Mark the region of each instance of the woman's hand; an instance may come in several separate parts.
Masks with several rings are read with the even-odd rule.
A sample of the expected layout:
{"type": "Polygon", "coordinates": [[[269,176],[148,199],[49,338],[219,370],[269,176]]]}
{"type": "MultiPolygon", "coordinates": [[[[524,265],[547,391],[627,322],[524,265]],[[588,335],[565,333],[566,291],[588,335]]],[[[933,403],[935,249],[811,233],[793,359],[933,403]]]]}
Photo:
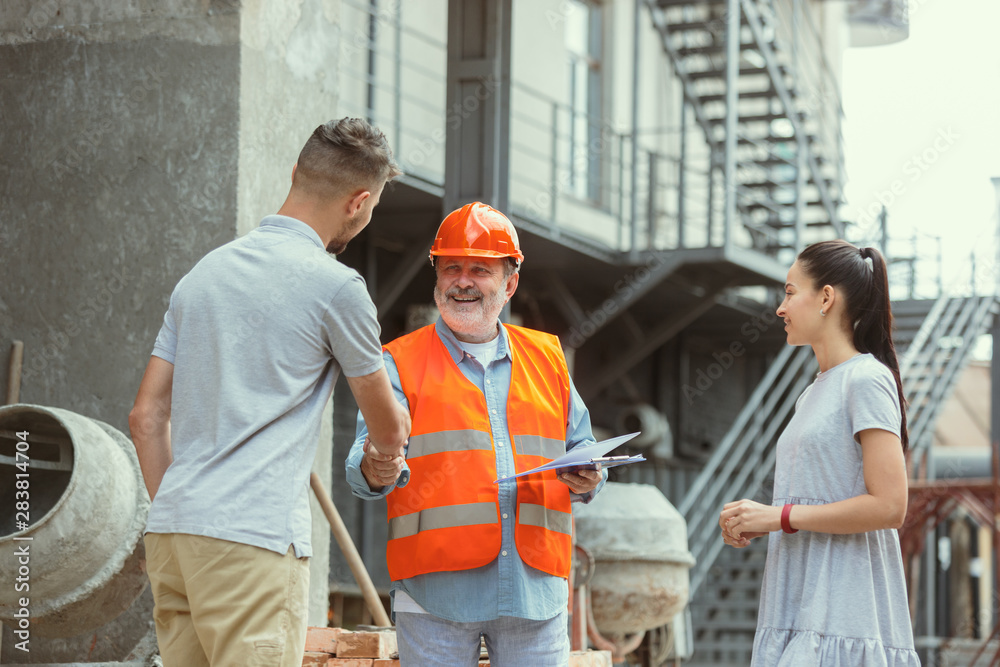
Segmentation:
{"type": "Polygon", "coordinates": [[[748,546],[752,539],[766,535],[770,532],[780,529],[781,508],[761,504],[747,499],[727,503],[720,515],[719,524],[721,529],[724,542],[733,547],[740,548],[748,546]]]}

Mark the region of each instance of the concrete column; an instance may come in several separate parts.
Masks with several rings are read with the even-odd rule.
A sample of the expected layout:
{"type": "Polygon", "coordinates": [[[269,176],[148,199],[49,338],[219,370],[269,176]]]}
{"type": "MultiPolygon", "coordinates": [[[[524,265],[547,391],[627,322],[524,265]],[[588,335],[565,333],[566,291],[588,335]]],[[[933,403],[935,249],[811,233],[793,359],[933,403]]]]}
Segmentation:
{"type": "Polygon", "coordinates": [[[448,124],[446,138],[446,152],[444,214],[469,201],[479,200],[509,213],[509,131],[512,0],[449,0],[448,33],[447,102],[446,109],[462,121],[448,124]]]}
{"type": "MultiPolygon", "coordinates": [[[[25,341],[21,401],[64,408],[107,422],[127,433],[127,416],[174,285],[204,254],[253,228],[284,201],[297,152],[315,127],[335,116],[338,102],[336,72],[344,37],[339,29],[340,0],[9,0],[0,6],[0,62],[4,62],[4,94],[0,95],[0,140],[6,156],[0,165],[0,352],[0,370],[5,373],[11,340],[25,341]]],[[[148,591],[131,611],[96,635],[52,642],[33,638],[32,657],[57,662],[121,659],[148,629],[150,604],[148,591]]],[[[329,528],[315,508],[310,624],[325,625],[328,589],[329,528]]],[[[328,406],[316,469],[330,485],[333,409],[328,406]]]]}
{"type": "MultiPolygon", "coordinates": [[[[300,149],[315,128],[336,116],[338,97],[337,70],[342,44],[357,45],[355,36],[342,34],[340,26],[340,0],[244,0],[241,7],[239,31],[239,141],[235,214],[237,236],[256,228],[262,217],[276,211],[284,200],[291,182],[291,173],[300,149]]],[[[330,527],[314,498],[311,503],[313,523],[309,613],[309,625],[326,626],[329,592],[330,527]]],[[[331,402],[324,413],[320,444],[314,466],[327,489],[331,489],[333,433],[333,411],[331,402]]]]}
{"type": "MultiPolygon", "coordinates": [[[[175,283],[203,254],[234,237],[239,125],[239,15],[233,3],[168,0],[161,2],[114,0],[11,0],[0,7],[0,62],[4,62],[3,92],[0,96],[0,139],[5,158],[0,165],[0,365],[5,366],[12,339],[26,343],[20,401],[63,408],[106,422],[128,434],[127,416],[175,283]]],[[[150,628],[152,602],[148,589],[127,613],[93,633],[65,639],[31,638],[31,659],[42,662],[105,661],[122,659],[150,628]]],[[[0,662],[16,660],[8,633],[0,662]]]]}

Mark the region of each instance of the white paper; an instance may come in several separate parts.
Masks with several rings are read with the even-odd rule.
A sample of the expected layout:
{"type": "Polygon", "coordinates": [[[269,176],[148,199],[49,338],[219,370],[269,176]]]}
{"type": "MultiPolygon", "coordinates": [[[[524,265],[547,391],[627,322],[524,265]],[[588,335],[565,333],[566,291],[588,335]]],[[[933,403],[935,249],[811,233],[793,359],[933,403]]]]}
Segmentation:
{"type": "Polygon", "coordinates": [[[591,465],[593,459],[605,456],[612,450],[637,436],[640,432],[619,436],[589,445],[575,447],[564,455],[543,465],[521,473],[496,480],[496,483],[535,473],[561,468],[591,465]]]}

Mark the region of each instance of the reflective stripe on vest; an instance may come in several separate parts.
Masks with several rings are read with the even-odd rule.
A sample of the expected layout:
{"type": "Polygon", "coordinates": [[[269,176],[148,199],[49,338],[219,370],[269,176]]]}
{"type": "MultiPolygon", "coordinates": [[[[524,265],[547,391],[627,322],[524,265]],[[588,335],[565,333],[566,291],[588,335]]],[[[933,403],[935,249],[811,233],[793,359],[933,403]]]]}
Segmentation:
{"type": "Polygon", "coordinates": [[[566,453],[566,444],[564,440],[559,440],[532,435],[515,435],[513,438],[516,452],[521,455],[532,456],[539,456],[546,459],[551,460],[559,457],[566,453]]]}
{"type": "Polygon", "coordinates": [[[497,505],[492,502],[483,502],[426,509],[390,519],[388,536],[390,540],[415,535],[422,530],[427,530],[495,523],[497,516],[497,505]]]}
{"type": "Polygon", "coordinates": [[[572,535],[572,514],[549,509],[543,506],[535,504],[523,503],[519,505],[518,524],[536,526],[568,535],[572,535]]]}
{"type": "Polygon", "coordinates": [[[492,452],[493,448],[490,435],[481,431],[469,430],[453,430],[447,431],[423,434],[410,437],[406,457],[408,461],[418,457],[449,452],[481,450],[492,452]]]}

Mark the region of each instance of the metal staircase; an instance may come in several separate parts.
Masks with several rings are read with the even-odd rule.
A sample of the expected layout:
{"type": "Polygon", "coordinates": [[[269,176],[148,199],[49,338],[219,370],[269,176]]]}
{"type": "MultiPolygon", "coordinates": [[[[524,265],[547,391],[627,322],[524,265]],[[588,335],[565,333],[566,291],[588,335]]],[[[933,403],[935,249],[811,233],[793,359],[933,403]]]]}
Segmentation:
{"type": "MultiPolygon", "coordinates": [[[[923,477],[922,464],[933,439],[933,428],[942,407],[950,395],[961,371],[965,368],[977,339],[988,330],[997,311],[997,298],[995,294],[964,296],[946,293],[937,300],[924,318],[920,328],[906,346],[901,363],[901,375],[909,404],[907,412],[910,443],[909,459],[912,477],[923,477]]],[[[895,304],[897,318],[905,316],[922,305],[920,301],[908,301],[895,304]]]]}
{"type": "Polygon", "coordinates": [[[722,168],[725,188],[735,194],[735,209],[728,215],[737,215],[755,248],[775,255],[781,248],[800,249],[818,234],[843,236],[843,227],[837,212],[844,180],[839,88],[826,63],[809,11],[793,0],[645,0],[697,124],[702,128],[711,152],[712,168],[722,168]],[[740,16],[738,35],[729,36],[729,18],[735,10],[740,16]],[[728,90],[734,89],[735,113],[728,116],[728,90]],[[732,50],[738,62],[727,68],[732,50]],[[824,228],[809,235],[806,228],[824,228]]]}
{"type": "MultiPolygon", "coordinates": [[[[725,502],[748,497],[769,504],[777,436],[791,415],[796,399],[811,381],[817,369],[811,349],[786,347],[775,360],[678,507],[688,521],[689,547],[698,562],[691,571],[691,615],[696,650],[690,665],[749,665],[757,613],[766,546],[766,540],[757,540],[747,549],[725,548],[719,536],[718,514],[725,502]]],[[[946,294],[937,300],[909,301],[894,303],[895,325],[894,339],[899,349],[904,387],[910,404],[907,411],[911,446],[911,461],[919,462],[931,441],[934,421],[968,360],[975,341],[987,330],[997,309],[996,295],[966,296],[946,294]]]]}
{"type": "Polygon", "coordinates": [[[678,507],[688,522],[689,547],[697,562],[690,572],[690,605],[694,638],[694,654],[690,665],[749,665],[756,622],[760,586],[766,552],[766,540],[756,540],[746,549],[725,548],[719,533],[718,514],[725,503],[742,497],[770,503],[776,439],[792,414],[796,399],[812,380],[818,368],[810,348],[786,346],[778,355],[678,507]]]}

